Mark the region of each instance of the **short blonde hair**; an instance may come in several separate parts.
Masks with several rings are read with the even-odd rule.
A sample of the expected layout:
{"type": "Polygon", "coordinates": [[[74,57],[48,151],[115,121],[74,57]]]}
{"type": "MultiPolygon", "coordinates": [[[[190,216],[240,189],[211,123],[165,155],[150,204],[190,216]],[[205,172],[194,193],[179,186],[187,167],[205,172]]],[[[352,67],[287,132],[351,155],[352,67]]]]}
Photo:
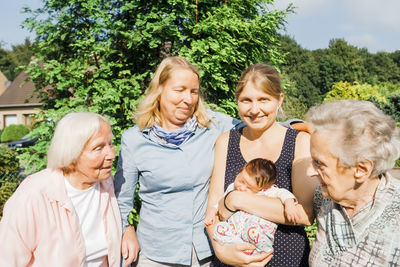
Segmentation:
{"type": "Polygon", "coordinates": [[[240,78],[236,89],[235,94],[236,99],[238,99],[244,88],[250,81],[255,85],[257,89],[261,90],[266,93],[279,100],[281,95],[283,91],[281,84],[280,76],[277,70],[269,65],[265,64],[258,63],[250,66],[243,72],[240,78]]]}
{"type": "Polygon", "coordinates": [[[307,114],[307,118],[311,123],[315,131],[328,131],[332,136],[332,141],[335,145],[330,152],[337,158],[342,166],[349,167],[354,166],[359,162],[366,160],[373,162],[374,166],[371,176],[374,177],[383,173],[391,169],[400,155],[400,142],[399,129],[394,121],[390,116],[386,115],[372,103],[367,101],[349,100],[339,100],[314,107],[309,110],[307,114]]]}
{"type": "Polygon", "coordinates": [[[89,112],[71,112],[63,117],[57,124],[47,155],[47,168],[55,170],[62,170],[65,175],[73,171],[71,166],[75,164],[86,144],[91,137],[99,131],[100,127],[100,121],[104,122],[110,126],[109,121],[104,117],[98,114],[89,112]]]}
{"type": "MultiPolygon", "coordinates": [[[[135,122],[141,130],[152,127],[156,123],[161,125],[160,100],[160,96],[162,92],[162,87],[168,80],[172,72],[176,70],[182,70],[180,69],[190,70],[197,75],[200,81],[199,73],[196,67],[185,59],[180,57],[166,57],[160,64],[154,74],[143,100],[139,104],[135,114],[135,122]]],[[[194,114],[200,127],[209,127],[210,121],[211,119],[207,113],[205,106],[201,97],[199,97],[198,102],[195,108],[194,114]]]]}

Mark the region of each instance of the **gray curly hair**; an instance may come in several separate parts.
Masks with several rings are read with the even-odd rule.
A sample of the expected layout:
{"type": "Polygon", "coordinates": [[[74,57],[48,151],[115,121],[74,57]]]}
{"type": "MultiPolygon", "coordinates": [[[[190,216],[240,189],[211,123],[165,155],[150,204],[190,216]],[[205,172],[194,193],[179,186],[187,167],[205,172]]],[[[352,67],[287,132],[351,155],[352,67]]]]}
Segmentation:
{"type": "Polygon", "coordinates": [[[347,167],[354,166],[359,162],[366,160],[373,162],[374,166],[371,177],[381,174],[393,168],[395,162],[400,156],[400,133],[395,121],[390,116],[386,115],[372,103],[367,101],[349,100],[340,100],[335,102],[325,103],[314,107],[309,110],[306,116],[308,120],[316,131],[328,131],[332,133],[333,142],[336,143],[331,154],[339,159],[340,164],[347,167]]]}

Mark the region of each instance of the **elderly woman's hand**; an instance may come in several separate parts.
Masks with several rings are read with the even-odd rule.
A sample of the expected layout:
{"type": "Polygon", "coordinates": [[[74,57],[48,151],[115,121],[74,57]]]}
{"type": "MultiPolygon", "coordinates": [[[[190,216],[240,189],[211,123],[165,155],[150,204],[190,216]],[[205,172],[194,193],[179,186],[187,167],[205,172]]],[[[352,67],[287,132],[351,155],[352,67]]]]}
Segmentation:
{"type": "Polygon", "coordinates": [[[130,225],[130,226],[126,227],[126,229],[123,235],[122,240],[121,251],[123,258],[125,261],[125,267],[136,261],[140,248],[134,227],[130,225]]]}
{"type": "Polygon", "coordinates": [[[265,266],[271,259],[273,255],[272,252],[268,253],[264,252],[257,254],[249,255],[244,252],[255,249],[254,245],[246,242],[244,243],[239,242],[228,244],[223,245],[217,242],[214,242],[213,246],[216,254],[219,259],[223,262],[230,265],[235,266],[244,266],[252,267],[265,266]]]}

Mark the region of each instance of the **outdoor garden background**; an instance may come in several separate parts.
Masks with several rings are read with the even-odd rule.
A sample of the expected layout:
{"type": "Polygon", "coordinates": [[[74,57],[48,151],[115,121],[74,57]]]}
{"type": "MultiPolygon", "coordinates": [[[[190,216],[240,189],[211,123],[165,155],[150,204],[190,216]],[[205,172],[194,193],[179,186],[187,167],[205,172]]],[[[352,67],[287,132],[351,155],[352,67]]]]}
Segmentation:
{"type": "MultiPolygon", "coordinates": [[[[156,67],[165,56],[178,55],[186,58],[200,68],[202,92],[210,108],[237,117],[237,108],[233,93],[240,74],[248,65],[259,62],[267,63],[280,70],[285,91],[284,112],[279,119],[302,118],[310,107],[319,103],[336,99],[358,99],[371,101],[400,123],[400,51],[371,53],[366,49],[349,45],[344,39],[331,39],[328,49],[305,50],[292,38],[283,34],[288,15],[295,11],[291,5],[283,10],[275,10],[272,1],[236,0],[148,0],[144,1],[90,0],[45,0],[42,8],[36,10],[24,9],[29,16],[24,25],[37,35],[33,43],[28,40],[23,44],[15,45],[9,50],[0,47],[0,70],[12,81],[23,68],[29,74],[37,89],[36,93],[41,99],[42,107],[30,131],[32,135],[41,137],[34,145],[26,148],[10,149],[4,144],[0,145],[0,218],[5,201],[9,198],[25,175],[46,168],[46,153],[57,120],[70,111],[86,110],[103,114],[113,123],[114,143],[118,154],[122,132],[133,125],[132,119],[136,104],[140,101],[156,67]]],[[[12,138],[3,138],[4,129],[0,139],[4,142],[19,139],[23,134],[17,131],[12,138]]],[[[130,218],[137,222],[140,202],[130,218]]],[[[311,238],[316,226],[307,228],[311,238]]]]}

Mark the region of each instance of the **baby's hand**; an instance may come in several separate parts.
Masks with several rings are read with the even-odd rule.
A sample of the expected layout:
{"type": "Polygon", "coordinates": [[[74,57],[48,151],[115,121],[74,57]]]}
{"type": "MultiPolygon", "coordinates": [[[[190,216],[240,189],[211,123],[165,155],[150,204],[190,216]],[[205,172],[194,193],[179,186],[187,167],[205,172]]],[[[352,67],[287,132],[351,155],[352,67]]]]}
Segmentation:
{"type": "Polygon", "coordinates": [[[296,203],[295,199],[291,198],[293,199],[287,199],[284,203],[284,213],[286,218],[290,223],[297,224],[300,220],[300,215],[296,207],[296,203]]]}
{"type": "Polygon", "coordinates": [[[212,207],[212,208],[207,209],[205,216],[204,222],[205,226],[208,226],[214,224],[216,221],[217,212],[218,212],[216,208],[212,207]]]}

